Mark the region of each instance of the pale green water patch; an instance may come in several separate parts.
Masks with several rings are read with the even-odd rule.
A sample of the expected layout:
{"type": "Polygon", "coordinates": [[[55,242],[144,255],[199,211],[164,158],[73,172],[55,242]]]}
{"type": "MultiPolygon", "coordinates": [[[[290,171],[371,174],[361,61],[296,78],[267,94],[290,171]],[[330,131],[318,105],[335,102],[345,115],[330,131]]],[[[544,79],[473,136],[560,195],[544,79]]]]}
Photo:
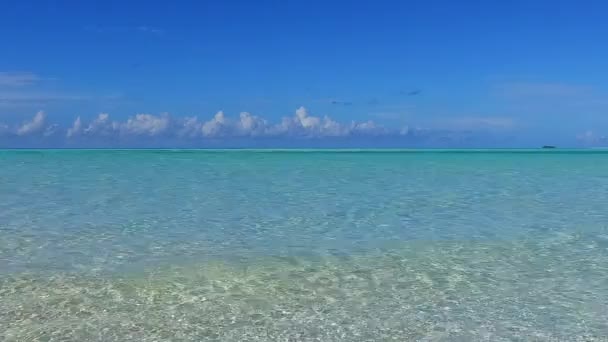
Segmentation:
{"type": "Polygon", "coordinates": [[[0,330],[4,341],[159,341],[238,341],[247,340],[270,341],[372,341],[413,340],[434,341],[521,340],[553,341],[557,339],[590,341],[608,336],[608,256],[607,246],[599,244],[600,236],[558,236],[541,244],[526,240],[509,243],[451,242],[422,242],[404,245],[397,249],[379,250],[364,254],[338,257],[301,258],[289,257],[263,258],[236,264],[218,262],[199,264],[193,263],[146,270],[142,273],[102,278],[75,274],[57,274],[48,278],[22,274],[1,279],[0,290],[3,305],[0,311],[0,330]]]}

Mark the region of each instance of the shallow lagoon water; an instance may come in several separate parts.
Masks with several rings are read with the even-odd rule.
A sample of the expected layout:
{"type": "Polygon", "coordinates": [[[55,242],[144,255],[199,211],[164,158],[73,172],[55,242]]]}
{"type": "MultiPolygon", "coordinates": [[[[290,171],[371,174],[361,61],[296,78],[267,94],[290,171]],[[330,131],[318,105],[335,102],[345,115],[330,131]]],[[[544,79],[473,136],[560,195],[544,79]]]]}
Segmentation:
{"type": "Polygon", "coordinates": [[[608,337],[608,151],[273,151],[31,150],[0,152],[0,341],[427,341],[605,341],[608,337]]]}

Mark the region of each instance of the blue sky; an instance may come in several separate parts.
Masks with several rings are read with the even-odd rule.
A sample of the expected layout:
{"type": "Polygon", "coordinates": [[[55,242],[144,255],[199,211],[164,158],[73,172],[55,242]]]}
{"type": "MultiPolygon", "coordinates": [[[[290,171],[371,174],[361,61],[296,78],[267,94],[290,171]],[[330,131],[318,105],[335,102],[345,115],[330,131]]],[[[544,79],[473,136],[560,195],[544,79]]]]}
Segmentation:
{"type": "Polygon", "coordinates": [[[608,44],[607,2],[601,1],[368,1],[357,3],[350,1],[80,1],[8,1],[4,1],[0,13],[0,36],[3,47],[0,57],[0,146],[112,146],[116,144],[150,146],[271,146],[311,145],[404,146],[532,146],[547,144],[575,146],[608,145],[608,44]]]}

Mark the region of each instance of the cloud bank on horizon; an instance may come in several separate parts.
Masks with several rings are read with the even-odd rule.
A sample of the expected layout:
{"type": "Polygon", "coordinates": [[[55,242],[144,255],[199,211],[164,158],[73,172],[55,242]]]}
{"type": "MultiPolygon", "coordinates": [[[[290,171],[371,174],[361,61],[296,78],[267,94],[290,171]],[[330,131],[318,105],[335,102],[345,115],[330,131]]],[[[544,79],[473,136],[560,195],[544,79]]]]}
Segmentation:
{"type": "MultiPolygon", "coordinates": [[[[93,117],[77,117],[71,122],[63,115],[48,117],[45,111],[37,112],[31,119],[19,122],[0,122],[0,147],[196,147],[215,146],[256,147],[260,146],[279,147],[301,146],[330,147],[326,142],[345,142],[362,147],[405,147],[425,145],[435,147],[529,147],[547,144],[565,146],[604,146],[608,145],[598,113],[603,110],[603,94],[592,87],[560,83],[518,82],[497,82],[492,89],[493,96],[511,101],[516,107],[506,104],[503,113],[490,110],[441,109],[434,111],[421,105],[415,112],[416,105],[403,103],[378,106],[376,101],[374,108],[353,106],[353,102],[331,99],[328,103],[332,106],[350,106],[352,116],[365,119],[343,122],[327,116],[314,116],[304,107],[298,108],[294,114],[281,117],[276,112],[262,117],[245,111],[233,117],[219,110],[214,116],[205,118],[143,113],[127,117],[121,115],[114,117],[105,112],[93,117]],[[545,103],[552,103],[551,109],[558,108],[550,125],[532,112],[547,110],[545,103]],[[579,123],[569,131],[555,129],[574,112],[582,114],[576,116],[579,123]],[[531,108],[531,112],[525,110],[519,114],[520,108],[531,108]],[[382,122],[368,120],[366,115],[382,122]],[[482,112],[490,115],[469,115],[482,112]],[[60,119],[60,124],[52,122],[60,119]]],[[[0,72],[0,115],[9,121],[13,110],[17,110],[21,115],[36,108],[44,108],[53,111],[83,111],[87,102],[94,103],[94,97],[75,93],[47,89],[42,85],[57,79],[32,72],[0,72]]],[[[101,96],[96,99],[107,106],[111,97],[101,96]]],[[[414,90],[403,94],[416,97],[421,91],[414,90]]],[[[120,110],[121,105],[113,108],[120,110]]]]}
{"type": "Polygon", "coordinates": [[[70,124],[62,126],[51,122],[45,111],[39,111],[30,119],[14,125],[0,122],[0,142],[5,147],[19,146],[23,144],[44,147],[48,144],[56,146],[71,146],[76,147],[93,145],[99,147],[110,146],[137,146],[174,145],[203,146],[208,142],[217,142],[269,140],[288,142],[298,141],[351,140],[370,141],[388,139],[395,141],[426,142],[432,141],[446,144],[465,141],[486,128],[495,126],[512,127],[499,120],[495,122],[482,119],[467,118],[467,127],[474,127],[478,132],[454,125],[454,129],[449,130],[414,128],[407,126],[388,128],[378,124],[371,120],[363,121],[338,122],[327,116],[314,116],[304,107],[299,107],[292,116],[286,116],[277,122],[272,122],[262,117],[243,111],[236,117],[230,117],[221,110],[208,120],[200,120],[197,116],[185,117],[177,117],[167,113],[157,115],[151,114],[137,114],[124,120],[115,120],[107,113],[102,113],[90,120],[84,120],[79,116],[70,124]]]}

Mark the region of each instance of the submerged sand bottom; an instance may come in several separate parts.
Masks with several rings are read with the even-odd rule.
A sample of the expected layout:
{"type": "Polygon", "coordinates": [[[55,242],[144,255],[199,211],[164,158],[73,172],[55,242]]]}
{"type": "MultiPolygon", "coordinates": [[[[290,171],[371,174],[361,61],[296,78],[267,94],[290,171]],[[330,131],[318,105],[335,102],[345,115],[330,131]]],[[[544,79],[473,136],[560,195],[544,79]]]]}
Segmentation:
{"type": "Polygon", "coordinates": [[[415,242],[348,256],[288,257],[268,257],[229,263],[218,261],[177,263],[133,273],[111,274],[11,274],[0,279],[0,341],[342,341],[513,341],[580,341],[607,340],[608,331],[608,235],[563,235],[543,241],[461,242],[415,242]]]}

